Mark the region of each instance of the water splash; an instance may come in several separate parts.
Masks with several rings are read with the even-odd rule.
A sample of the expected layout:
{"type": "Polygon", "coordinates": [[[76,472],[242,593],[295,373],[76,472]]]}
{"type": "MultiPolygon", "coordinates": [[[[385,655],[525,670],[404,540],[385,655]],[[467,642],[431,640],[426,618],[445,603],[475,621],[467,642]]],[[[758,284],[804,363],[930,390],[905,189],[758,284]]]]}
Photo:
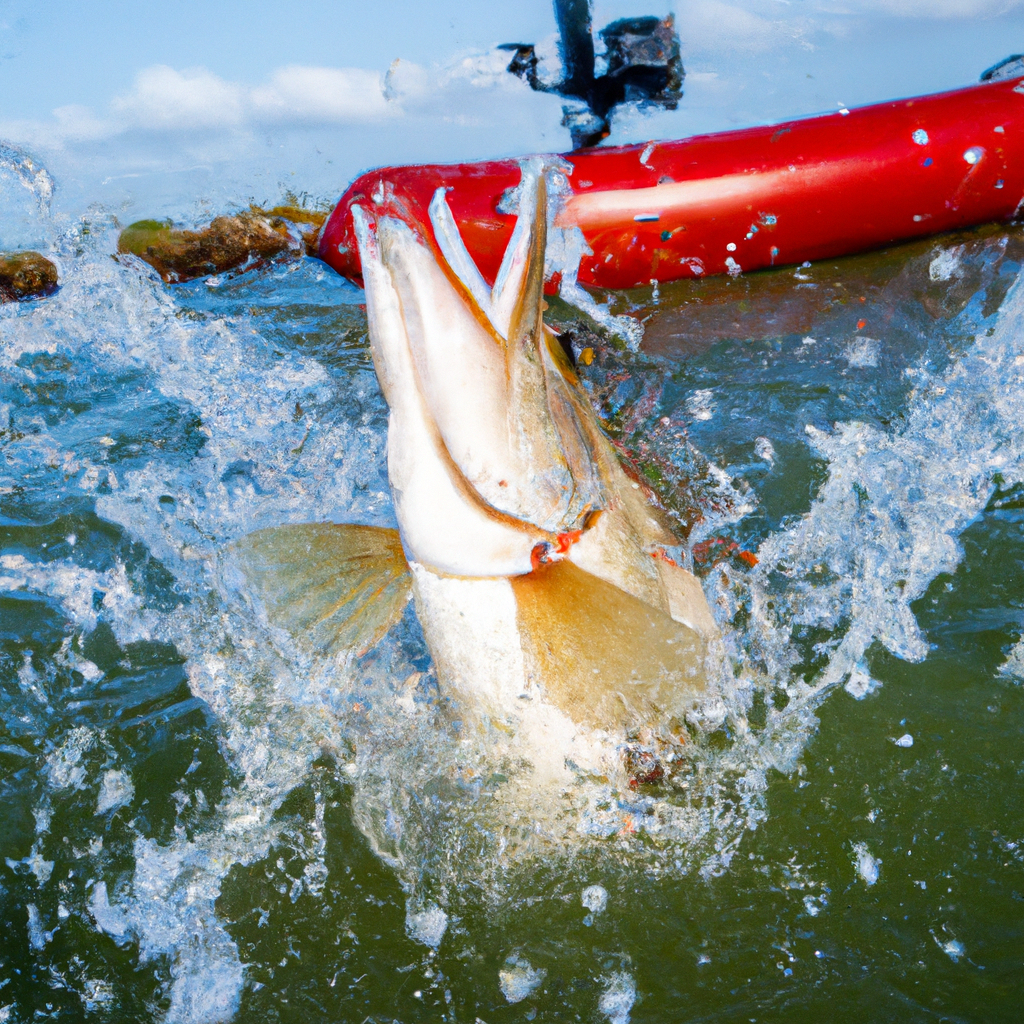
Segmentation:
{"type": "MultiPolygon", "coordinates": [[[[807,512],[764,538],[755,570],[720,562],[704,581],[727,635],[718,654],[722,696],[687,723],[690,735],[662,786],[633,790],[622,780],[578,776],[565,792],[537,795],[528,766],[463,733],[435,683],[414,616],[361,663],[313,663],[252,604],[222,552],[230,541],[259,527],[324,518],[392,525],[384,467],[385,410],[356,331],[351,360],[340,340],[315,342],[283,325],[269,292],[293,294],[311,317],[342,336],[330,303],[352,304],[356,292],[323,292],[312,265],[274,269],[266,282],[242,280],[169,292],[138,262],[110,260],[111,236],[60,242],[69,267],[61,293],[37,308],[0,311],[4,332],[6,462],[0,486],[48,493],[120,531],[116,557],[90,564],[81,528],[63,525],[41,546],[3,554],[4,590],[61,613],[51,668],[30,656],[17,666],[19,712],[36,722],[38,743],[15,755],[41,767],[34,833],[15,869],[33,896],[23,904],[32,949],[47,957],[62,922],[51,898],[65,884],[71,914],[165,973],[154,994],[170,1021],[226,1020],[236,1012],[245,982],[244,956],[217,910],[230,871],[265,859],[275,844],[289,844],[300,863],[289,893],[320,898],[326,874],[322,800],[288,836],[280,808],[326,752],[352,792],[352,818],[406,887],[408,934],[429,948],[456,940],[459,902],[504,899],[531,863],[566,864],[588,855],[656,875],[725,872],[747,832],[763,821],[769,771],[793,772],[815,724],[814,708],[833,687],[868,676],[873,644],[913,661],[928,653],[911,606],[936,576],[957,566],[960,533],[987,501],[997,473],[1006,486],[1021,481],[1022,292],[1015,287],[982,334],[941,371],[912,367],[906,409],[891,428],[848,420],[805,436],[826,471],[807,512]],[[116,683],[116,660],[130,644],[167,644],[183,659],[188,693],[175,699],[210,716],[225,766],[222,789],[183,765],[164,826],[146,824],[138,808],[141,785],[103,724],[74,719],[116,683]],[[124,830],[122,872],[107,867],[114,837],[83,826],[76,866],[60,855],[50,822],[78,800],[90,822],[101,811],[124,830]],[[94,637],[106,628],[122,650],[106,662],[94,637]],[[65,388],[63,406],[49,400],[56,381],[65,388]]],[[[730,474],[705,459],[699,536],[709,536],[756,513],[752,496],[730,474]]],[[[666,402],[661,386],[622,401],[662,456],[689,470],[698,462],[692,446],[648,429],[666,402]]],[[[610,1020],[628,1020],[637,990],[631,973],[607,973],[597,1009],[610,1020]]],[[[110,998],[100,978],[74,984],[98,1005],[110,998]]],[[[785,460],[775,432],[772,456],[772,466],[785,460]]]]}
{"type": "Polygon", "coordinates": [[[13,175],[21,185],[32,194],[41,213],[48,215],[55,187],[53,179],[47,170],[22,149],[0,139],[0,171],[13,175]]]}
{"type": "MultiPolygon", "coordinates": [[[[901,421],[891,433],[856,421],[837,424],[831,434],[807,427],[810,444],[828,463],[828,477],[809,512],[794,527],[769,537],[757,551],[760,562],[747,594],[753,627],[741,644],[757,643],[769,676],[782,681],[789,676],[793,650],[778,638],[789,639],[797,626],[814,626],[832,633],[818,648],[828,662],[810,682],[791,680],[786,693],[798,706],[809,706],[856,671],[869,647],[877,641],[898,658],[916,663],[929,652],[911,607],[940,573],[953,573],[963,554],[957,538],[987,504],[997,478],[1010,487],[1024,479],[1024,442],[1015,426],[1024,410],[1024,336],[1024,289],[1014,284],[994,322],[957,361],[937,376],[917,367],[905,371],[913,384],[901,421]]],[[[734,608],[735,594],[727,586],[716,586],[720,608],[734,608]]]]}

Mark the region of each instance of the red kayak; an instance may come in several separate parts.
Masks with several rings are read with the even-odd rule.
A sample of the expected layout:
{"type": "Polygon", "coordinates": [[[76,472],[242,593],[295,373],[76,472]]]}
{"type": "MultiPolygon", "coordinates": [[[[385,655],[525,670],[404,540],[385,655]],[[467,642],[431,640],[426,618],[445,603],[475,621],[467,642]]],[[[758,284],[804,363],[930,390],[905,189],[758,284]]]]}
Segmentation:
{"type": "MultiPolygon", "coordinates": [[[[577,278],[581,284],[618,289],[708,274],[735,273],[852,253],[906,239],[1015,216],[1024,196],[1024,79],[1010,79],[924,97],[896,101],[768,126],[643,145],[579,150],[563,157],[574,168],[568,178],[570,190],[558,223],[579,225],[593,254],[583,258],[577,278]]],[[[437,187],[448,187],[448,201],[467,247],[485,278],[493,282],[516,218],[498,210],[502,195],[520,180],[517,160],[473,163],[386,168],[361,175],[344,194],[325,225],[319,245],[319,257],[345,276],[358,281],[360,272],[350,209],[354,202],[370,203],[386,189],[424,212],[437,187]]]]}

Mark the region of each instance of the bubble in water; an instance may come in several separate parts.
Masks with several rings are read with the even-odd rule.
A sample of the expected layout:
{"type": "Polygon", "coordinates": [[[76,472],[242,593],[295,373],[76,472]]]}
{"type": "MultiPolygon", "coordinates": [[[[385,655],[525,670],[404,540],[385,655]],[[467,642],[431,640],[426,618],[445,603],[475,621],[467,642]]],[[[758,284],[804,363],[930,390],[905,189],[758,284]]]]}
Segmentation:
{"type": "Polygon", "coordinates": [[[35,904],[29,902],[26,907],[28,932],[30,946],[37,951],[42,950],[52,937],[52,933],[44,930],[39,911],[35,904]]]}
{"type": "Polygon", "coordinates": [[[86,727],[80,726],[71,730],[62,745],[47,758],[48,776],[50,784],[55,790],[82,788],[86,778],[86,769],[81,763],[83,756],[92,745],[94,738],[92,731],[86,727]]]}
{"type": "Polygon", "coordinates": [[[876,339],[865,337],[859,337],[850,343],[844,351],[844,357],[851,368],[865,369],[877,367],[880,347],[880,342],[876,339]]]}
{"type": "MultiPolygon", "coordinates": [[[[232,865],[260,859],[275,836],[274,813],[324,747],[347,751],[343,741],[353,739],[358,767],[350,762],[357,822],[382,850],[385,831],[395,842],[390,862],[412,883],[445,870],[500,874],[513,858],[591,837],[639,858],[634,832],[648,831],[667,852],[668,870],[724,871],[743,831],[762,821],[769,770],[792,771],[816,723],[812,709],[832,685],[871,692],[863,654],[874,641],[912,661],[928,653],[910,606],[939,571],[951,571],[960,557],[956,536],[984,505],[996,467],[1008,482],[1021,476],[1020,389],[1006,387],[1021,349],[1019,292],[1007,299],[996,330],[942,375],[921,372],[906,416],[890,431],[854,422],[808,436],[829,475],[803,520],[785,523],[757,550],[762,565],[745,577],[717,572],[708,583],[725,623],[749,600],[751,626],[728,631],[739,674],[715,715],[695,716],[703,732],[738,723],[759,677],[750,667],[752,647],[766,653],[764,677],[786,689],[789,705],[770,709],[764,731],[744,733],[744,744],[719,757],[708,751],[704,787],[681,790],[671,800],[616,792],[612,783],[582,780],[570,795],[580,829],[561,834],[539,813],[537,846],[506,847],[501,807],[465,795],[483,791],[500,801],[504,783],[484,754],[454,757],[450,735],[427,721],[410,736],[408,713],[394,700],[396,680],[410,677],[382,657],[366,682],[375,718],[365,729],[345,702],[349,679],[339,667],[313,667],[216,578],[218,553],[225,542],[257,527],[332,516],[387,523],[390,508],[379,478],[383,438],[376,392],[353,414],[356,396],[332,383],[316,360],[290,351],[262,362],[236,324],[224,320],[190,321],[175,299],[135,272],[106,258],[81,265],[52,305],[9,325],[7,364],[53,340],[40,325],[102,300],[110,319],[77,341],[116,369],[145,367],[161,394],[202,413],[203,449],[185,465],[158,458],[119,465],[117,483],[45,434],[38,440],[83,483],[92,468],[98,514],[129,529],[172,572],[180,592],[196,603],[161,615],[145,607],[120,565],[99,574],[59,560],[40,565],[18,556],[2,561],[12,589],[27,588],[59,603],[69,621],[85,631],[107,621],[121,643],[133,636],[173,643],[187,661],[189,685],[215,716],[234,775],[230,799],[193,835],[137,844],[135,876],[93,885],[90,910],[97,926],[120,942],[138,941],[140,963],[163,961],[171,972],[172,1021],[226,1020],[237,1006],[244,976],[238,952],[217,914],[220,881],[232,865]],[[791,671],[793,623],[833,630],[824,670],[806,684],[791,671]],[[421,820],[403,810],[402,798],[428,779],[463,783],[436,818],[421,820]],[[494,857],[451,858],[487,814],[494,857]],[[308,429],[311,407],[333,410],[308,429]],[[224,479],[226,468],[245,463],[253,469],[224,479]],[[783,594],[769,593],[768,577],[782,581],[783,594]],[[273,679],[272,700],[259,686],[273,679]]],[[[99,789],[97,808],[131,801],[129,776],[86,755],[103,740],[86,732],[60,736],[47,762],[50,790],[99,789]]],[[[409,906],[409,936],[435,950],[446,935],[448,914],[434,903],[409,906]]],[[[598,1008],[614,1024],[629,1021],[636,986],[625,972],[606,979],[598,1008]]],[[[856,873],[869,886],[878,881],[879,861],[860,843],[854,848],[856,873]]],[[[302,875],[310,894],[324,885],[323,854],[314,852],[302,875]]],[[[44,678],[27,662],[23,682],[45,699],[44,678]]],[[[100,676],[72,651],[65,654],[88,682],[100,676]]],[[[411,617],[399,640],[423,650],[411,617]]]]}
{"type": "Polygon", "coordinates": [[[51,203],[54,191],[54,182],[49,172],[24,150],[0,139],[0,208],[3,212],[4,245],[11,248],[42,247],[50,233],[49,223],[51,203]]]}
{"type": "Polygon", "coordinates": [[[948,281],[960,268],[964,246],[956,246],[942,251],[932,259],[929,265],[929,276],[932,281],[939,282],[948,281]]]}
{"type": "Polygon", "coordinates": [[[707,421],[713,418],[715,408],[713,397],[713,391],[709,389],[697,389],[688,399],[686,405],[688,413],[697,421],[707,421]]]}
{"type": "Polygon", "coordinates": [[[766,437],[760,436],[755,439],[754,450],[757,456],[772,465],[774,464],[775,456],[775,449],[770,440],[766,437]]]}
{"type": "Polygon", "coordinates": [[[1001,675],[1019,681],[1024,681],[1024,638],[1012,647],[1006,659],[998,670],[1001,675]]]}
{"type": "Polygon", "coordinates": [[[955,963],[959,961],[966,953],[966,949],[963,943],[954,939],[944,941],[933,933],[932,934],[936,943],[943,952],[955,963]]]}
{"type": "Polygon", "coordinates": [[[89,910],[98,928],[113,938],[118,944],[122,944],[128,940],[130,933],[129,923],[124,913],[119,909],[110,904],[107,889],[106,882],[100,881],[95,884],[89,906],[89,910]]]}

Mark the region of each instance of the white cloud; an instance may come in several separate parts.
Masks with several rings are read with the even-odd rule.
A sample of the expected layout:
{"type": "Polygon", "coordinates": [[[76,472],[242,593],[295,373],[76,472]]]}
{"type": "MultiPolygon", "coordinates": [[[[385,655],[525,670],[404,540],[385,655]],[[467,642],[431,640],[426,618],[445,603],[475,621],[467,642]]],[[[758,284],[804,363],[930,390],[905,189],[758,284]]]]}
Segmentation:
{"type": "Polygon", "coordinates": [[[162,132],[212,130],[273,125],[326,126],[374,122],[410,114],[458,116],[481,103],[472,95],[523,92],[528,87],[506,71],[508,54],[497,52],[460,57],[442,66],[427,67],[396,59],[385,77],[373,70],[292,65],[276,69],[268,82],[254,87],[224,80],[203,67],[181,71],[161,64],[139,71],[131,91],[112,100],[108,120],[95,118],[86,108],[68,107],[55,111],[57,134],[69,140],[95,138],[130,128],[162,132]]]}
{"type": "Polygon", "coordinates": [[[676,0],[676,22],[685,50],[711,52],[732,51],[761,52],[788,42],[807,47],[816,34],[823,31],[831,35],[842,35],[854,23],[864,20],[877,23],[889,18],[957,20],[994,18],[1022,7],[1024,0],[817,0],[813,3],[793,3],[775,0],[676,0]]]}
{"type": "Polygon", "coordinates": [[[730,3],[723,0],[676,0],[676,20],[681,32],[698,29],[708,36],[733,39],[748,47],[773,34],[783,24],[805,23],[813,26],[817,15],[834,16],[874,16],[928,19],[963,19],[996,17],[1021,7],[1024,0],[818,0],[814,4],[790,3],[784,0],[734,0],[730,3]]]}
{"type": "Polygon", "coordinates": [[[495,50],[480,54],[470,54],[455,58],[448,63],[427,68],[405,60],[394,60],[386,75],[384,93],[389,101],[400,106],[403,111],[420,113],[428,111],[450,116],[479,113],[479,105],[492,103],[495,94],[512,95],[532,95],[531,91],[524,81],[506,71],[511,57],[508,52],[495,50]]]}
{"type": "Polygon", "coordinates": [[[852,0],[846,3],[827,4],[826,8],[845,14],[878,13],[894,17],[915,18],[961,19],[994,17],[1007,13],[1021,6],[1022,0],[852,0]]]}
{"type": "Polygon", "coordinates": [[[116,119],[134,127],[161,129],[203,129],[228,127],[241,123],[245,110],[245,95],[242,86],[227,82],[203,68],[180,71],[165,65],[156,65],[142,71],[137,75],[132,92],[112,100],[111,107],[116,119]]]}
{"type": "MultiPolygon", "coordinates": [[[[271,122],[329,124],[377,120],[390,114],[380,73],[364,69],[290,66],[276,70],[267,84],[252,87],[223,79],[204,68],[181,71],[164,65],[157,65],[138,72],[131,92],[114,98],[110,105],[111,119],[117,127],[163,131],[221,129],[271,122]]],[[[89,118],[81,111],[76,119],[54,113],[78,133],[89,118]]]]}
{"type": "Polygon", "coordinates": [[[62,137],[70,141],[87,141],[99,139],[109,136],[114,129],[110,122],[98,119],[90,108],[76,104],[56,108],[52,113],[58,126],[58,130],[62,137]]]}
{"type": "Polygon", "coordinates": [[[252,89],[248,97],[249,105],[254,117],[328,123],[374,120],[391,114],[384,93],[382,77],[376,72],[363,69],[289,66],[276,71],[268,85],[252,89]]]}
{"type": "Polygon", "coordinates": [[[146,212],[163,209],[185,217],[174,198],[188,189],[234,201],[239,195],[270,196],[278,194],[281,183],[330,193],[367,165],[468,160],[488,154],[499,155],[558,149],[566,144],[559,97],[537,94],[505,70],[510,58],[506,51],[474,55],[463,53],[446,62],[424,66],[397,60],[386,77],[376,70],[292,65],[277,68],[255,84],[225,79],[204,68],[182,69],[161,65],[144,68],[127,90],[100,107],[62,106],[45,119],[0,119],[0,137],[29,148],[60,180],[62,196],[99,196],[106,203],[114,193],[133,203],[146,195],[146,212]]]}
{"type": "Polygon", "coordinates": [[[430,72],[422,66],[396,57],[389,68],[384,80],[384,95],[388,101],[405,101],[425,96],[431,91],[432,83],[430,72]]]}
{"type": "MultiPolygon", "coordinates": [[[[775,45],[784,29],[781,21],[776,18],[767,18],[744,7],[712,0],[705,2],[680,4],[676,16],[677,28],[684,43],[700,49],[720,48],[724,45],[730,48],[752,51],[766,50],[775,45]]],[[[758,7],[764,8],[765,4],[757,4],[758,7]]]]}
{"type": "Polygon", "coordinates": [[[508,73],[506,69],[512,56],[506,51],[492,50],[485,53],[476,53],[457,58],[437,70],[437,80],[442,86],[455,83],[464,83],[478,89],[496,88],[503,91],[519,91],[528,87],[521,79],[508,73]]]}

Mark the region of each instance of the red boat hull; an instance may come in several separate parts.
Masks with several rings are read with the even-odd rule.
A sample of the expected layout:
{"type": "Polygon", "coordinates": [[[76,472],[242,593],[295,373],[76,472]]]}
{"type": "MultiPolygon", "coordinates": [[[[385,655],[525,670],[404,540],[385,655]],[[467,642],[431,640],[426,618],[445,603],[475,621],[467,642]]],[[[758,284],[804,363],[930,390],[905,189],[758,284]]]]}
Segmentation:
{"type": "MultiPolygon", "coordinates": [[[[707,274],[733,273],[836,256],[916,237],[1014,216],[1024,197],[1024,83],[1023,79],[987,83],[943,94],[907,99],[769,126],[643,145],[577,151],[564,157],[572,166],[569,195],[559,222],[579,225],[592,251],[580,264],[578,279],[584,285],[617,289],[707,274]]],[[[353,202],[371,204],[384,183],[422,216],[436,188],[447,186],[449,203],[467,247],[486,279],[493,281],[516,218],[497,211],[502,195],[519,181],[518,161],[506,161],[387,168],[362,175],[348,188],[325,225],[319,245],[320,257],[345,276],[358,281],[360,272],[350,213],[353,202]]]]}

